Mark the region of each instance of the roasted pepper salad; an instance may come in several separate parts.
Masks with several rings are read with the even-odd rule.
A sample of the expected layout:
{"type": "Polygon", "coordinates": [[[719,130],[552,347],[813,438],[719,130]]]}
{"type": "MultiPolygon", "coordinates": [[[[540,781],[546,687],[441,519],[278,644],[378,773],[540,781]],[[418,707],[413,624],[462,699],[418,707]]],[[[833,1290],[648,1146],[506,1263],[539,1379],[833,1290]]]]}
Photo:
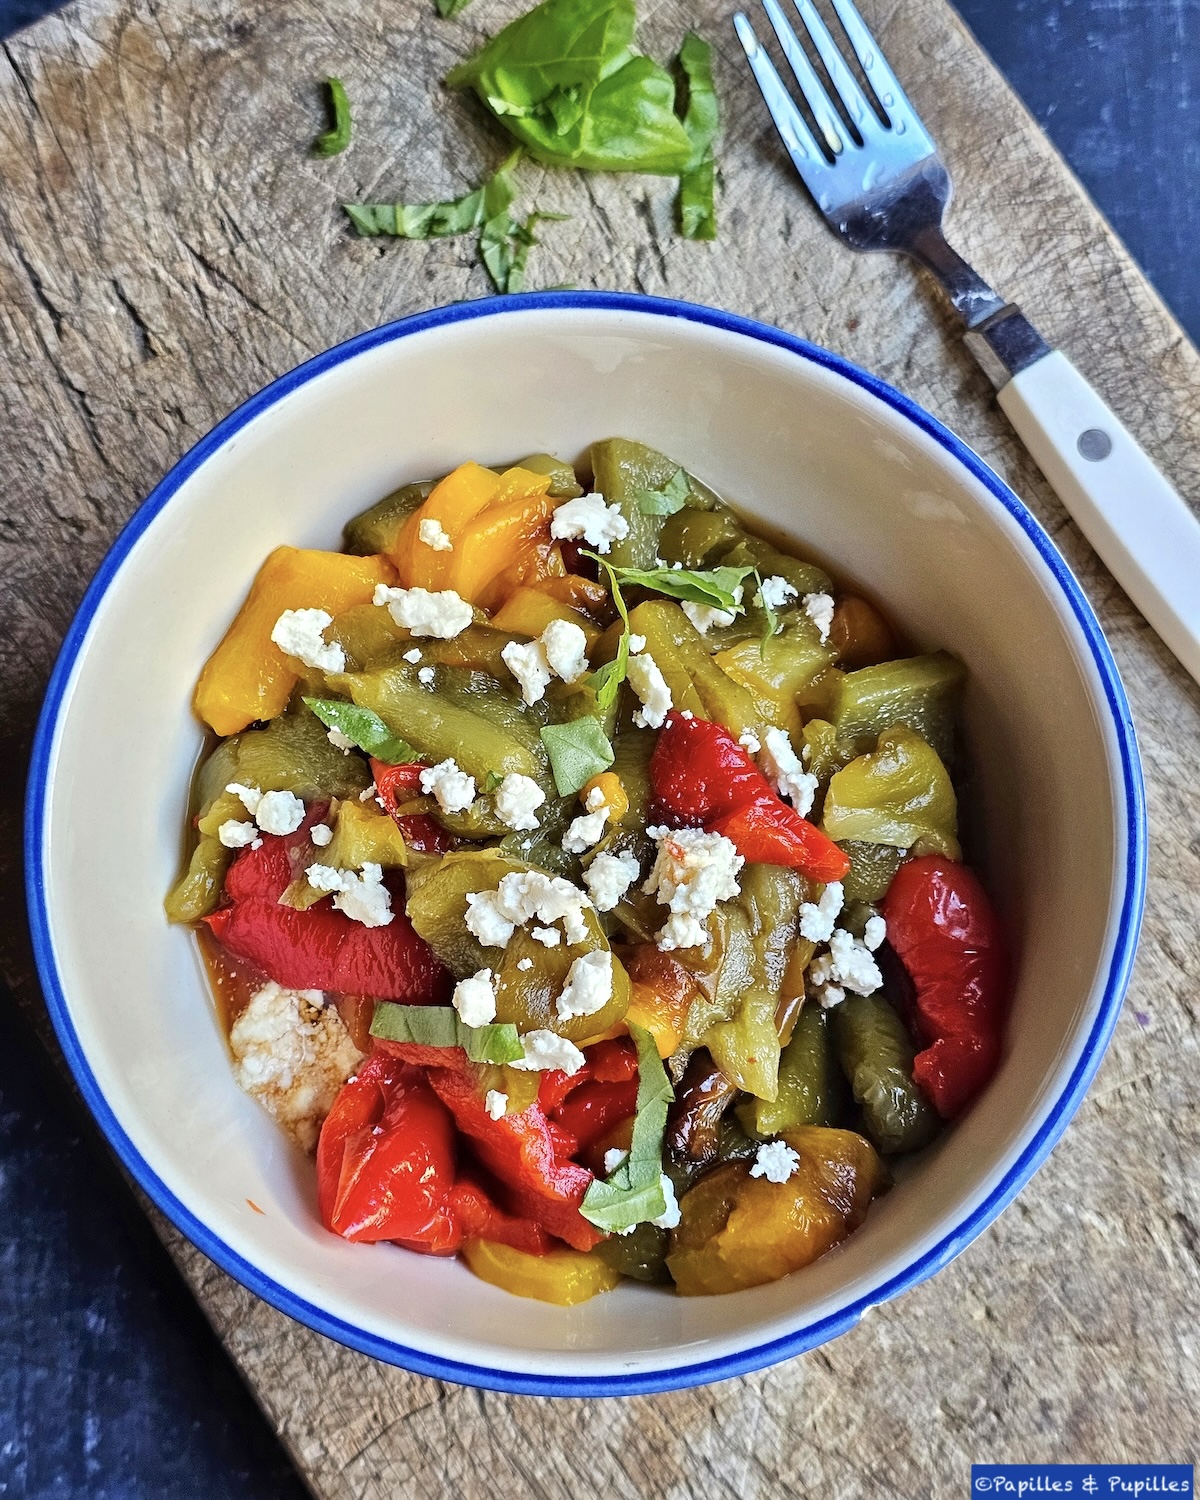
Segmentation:
{"type": "Polygon", "coordinates": [[[227,1026],[237,1080],[316,1161],[320,1216],[334,1234],[462,1258],[477,1276],[519,1295],[573,1305],[629,1277],[703,1295],[750,1287],[797,1271],[849,1235],[890,1182],[888,1160],[924,1148],[981,1090],[998,1062],[1007,993],[1003,941],[986,894],[960,854],[955,786],[964,777],[955,719],[964,670],[950,654],[909,654],[876,605],[747,529],[732,508],[675,462],[629,439],[594,443],[584,472],[542,453],[503,469],[468,462],[439,480],[406,485],[348,523],[341,553],[279,548],[269,556],[196,686],[194,709],[215,738],[195,780],[189,865],[166,903],[171,920],[195,927],[227,1026]]]}

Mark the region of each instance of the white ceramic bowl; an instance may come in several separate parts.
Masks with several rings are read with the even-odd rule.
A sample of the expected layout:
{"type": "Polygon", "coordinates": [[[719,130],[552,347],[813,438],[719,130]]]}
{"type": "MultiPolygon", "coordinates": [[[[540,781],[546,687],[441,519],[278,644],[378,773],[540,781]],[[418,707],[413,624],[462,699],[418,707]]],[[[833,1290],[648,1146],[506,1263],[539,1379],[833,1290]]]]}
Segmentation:
{"type": "Polygon", "coordinates": [[[963,444],[903,396],[842,360],[773,329],[684,304],[609,294],[564,293],[462,304],[371,331],[313,360],[249,401],[186,455],[138,511],[102,566],[67,637],[44,707],[29,790],[27,863],[32,924],[46,997],[79,1086],[120,1157],[150,1197],[214,1260],[275,1306],[348,1345],[423,1373],[500,1389],[538,1394],[626,1394],[725,1378],[806,1350],[850,1328],[866,1308],[926,1278],[960,1251],[1014,1196],[1057,1140],[1100,1061],[1128,978],[1141,914],[1145,841],[1140,769],[1125,697],[1098,625],[1058,553],[1019,501],[963,444]],[[958,652],[971,672],[965,714],[978,777],[983,864],[1012,934],[1020,969],[1002,1069],[965,1118],[942,1136],[849,1240],[808,1269],[771,1285],[722,1297],[686,1299],[633,1283],[571,1310],[516,1299],[474,1278],[460,1263],[342,1242],[320,1227],[312,1171],[258,1106],[238,1090],[190,933],[167,926],[160,905],[179,863],[181,816],[202,736],[188,709],[194,680],[268,550],[282,543],[337,548],[343,521],[402,482],[445,471],[469,457],[492,462],[539,449],[577,458],[594,438],[628,434],[672,454],[719,491],[872,589],[917,642],[958,652]]]}

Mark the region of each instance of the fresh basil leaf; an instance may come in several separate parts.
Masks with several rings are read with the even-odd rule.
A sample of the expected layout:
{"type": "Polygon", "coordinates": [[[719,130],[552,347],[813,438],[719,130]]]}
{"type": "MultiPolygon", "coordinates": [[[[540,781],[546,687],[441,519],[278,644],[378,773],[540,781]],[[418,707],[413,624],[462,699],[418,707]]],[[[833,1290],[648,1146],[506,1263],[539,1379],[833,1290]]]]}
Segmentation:
{"type": "Polygon", "coordinates": [[[575,794],[589,781],[614,763],[614,753],[598,719],[588,715],[572,721],[544,726],[539,732],[550,760],[558,793],[562,797],[575,794]]]}
{"type": "Polygon", "coordinates": [[[493,770],[488,772],[483,784],[483,791],[487,794],[493,793],[500,787],[505,777],[499,772],[493,770]]]}
{"type": "Polygon", "coordinates": [[[690,493],[690,486],[685,472],[681,467],[660,490],[641,490],[637,492],[636,502],[642,514],[668,516],[674,514],[685,506],[690,493]]]}
{"type": "Polygon", "coordinates": [[[343,700],[326,700],[304,697],[303,702],[327,728],[336,729],[377,760],[394,765],[419,763],[422,759],[421,754],[405,741],[393,735],[384,722],[373,711],[343,700]]]}
{"type": "Polygon", "coordinates": [[[506,212],[488,220],[481,231],[480,253],[495,288],[499,293],[517,293],[525,289],[525,275],[530,250],[540,242],[533,231],[538,222],[565,220],[569,215],[534,211],[521,224],[506,212]]]}
{"type": "Polygon", "coordinates": [[[586,679],[586,684],[594,691],[599,712],[605,716],[614,705],[621,683],[626,679],[630,648],[630,633],[628,613],[618,581],[609,562],[598,554],[584,549],[582,554],[597,562],[607,573],[613,601],[624,626],[614,659],[599,668],[586,679]]]}
{"type": "Polygon", "coordinates": [[[344,151],[350,142],[352,125],[349,102],[344,86],[339,79],[331,77],[326,80],[332,122],[331,127],[317,136],[312,145],[312,154],[319,157],[331,157],[344,151]]]}
{"type": "Polygon", "coordinates": [[[500,215],[505,215],[518,194],[513,172],[522,154],[519,150],[511,155],[492,176],[478,188],[458,199],[424,204],[343,204],[344,209],[361,236],[387,235],[411,239],[424,239],[453,236],[468,233],[500,215]]]}
{"type": "Polygon", "coordinates": [[[647,588],[678,600],[697,603],[740,613],[744,607],[738,602],[736,591],[746,577],[755,571],[753,567],[719,567],[705,572],[670,568],[640,569],[614,566],[611,571],[622,584],[647,588]]]}
{"type": "Polygon", "coordinates": [[[679,55],[679,62],[686,81],[687,103],[682,123],[692,148],[692,156],[679,181],[678,203],[680,230],[684,239],[711,240],[717,236],[714,197],[715,169],[713,147],[719,123],[719,112],[711,66],[712,48],[692,32],[685,39],[679,55]]]}
{"type": "Polygon", "coordinates": [[[629,1154],[602,1183],[598,1178],[589,1185],[579,1210],[592,1224],[613,1234],[663,1215],[667,1206],[662,1185],[662,1147],[668,1108],[675,1097],[651,1034],[632,1022],[628,1029],[637,1046],[639,1078],[635,1117],[629,1154]]]}
{"type": "Polygon", "coordinates": [[[454,19],[470,4],[472,0],[435,0],[438,12],[444,19],[454,19]]]}
{"type": "Polygon", "coordinates": [[[390,1041],[435,1047],[463,1047],[470,1062],[502,1064],[520,1060],[525,1054],[516,1026],[510,1023],[491,1023],[476,1027],[466,1026],[452,1008],[382,1002],[377,1006],[370,1030],[371,1036],[390,1041]]]}
{"type": "Polygon", "coordinates": [[[777,613],[768,602],[763,589],[763,582],[760,572],[755,568],[754,575],[757,587],[753,602],[762,609],[765,620],[764,629],[760,642],[760,657],[765,659],[767,644],[780,628],[777,613]]]}

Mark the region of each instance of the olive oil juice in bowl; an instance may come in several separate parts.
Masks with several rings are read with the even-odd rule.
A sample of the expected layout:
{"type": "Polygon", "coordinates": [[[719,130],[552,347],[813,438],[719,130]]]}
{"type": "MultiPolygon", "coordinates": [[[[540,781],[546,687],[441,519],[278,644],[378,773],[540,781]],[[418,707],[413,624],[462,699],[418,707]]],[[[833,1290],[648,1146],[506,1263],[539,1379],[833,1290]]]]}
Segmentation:
{"type": "Polygon", "coordinates": [[[777,331],[684,304],[574,292],[455,307],[364,334],[283,378],[224,422],[171,472],[116,544],[72,629],[46,704],[30,795],[30,911],[55,1023],[90,1104],[138,1181],[206,1252],[278,1307],[352,1346],[426,1373],[519,1392],[619,1394],[718,1379],[808,1349],[947,1262],[1012,1198],[1056,1140],[1099,1061],[1128,976],[1140,913],[1144,845],[1139,770],[1123,695],[1100,631],[1061,560],[1015,496],[933,419],[865,373],[777,331]],[[212,668],[196,699],[223,755],[198,791],[218,903],[198,915],[258,1010],[230,1042],[188,927],[165,921],[161,898],[178,882],[179,824],[204,742],[191,694],[264,565],[284,547],[278,590],[260,589],[257,664],[244,679],[212,668]],[[238,1088],[277,1065],[281,1031],[324,1069],[306,1102],[238,1088]],[[947,976],[978,988],[990,1020],[969,1035],[922,1005],[947,976]],[[308,736],[310,784],[271,785],[270,736],[308,736]],[[888,725],[870,721],[869,685],[898,661],[903,708],[888,725]],[[909,1111],[872,1110],[888,1032],[909,1111]],[[931,938],[920,913],[950,900],[968,927],[931,938]],[[418,1141],[436,1194],[404,1196],[418,1141]],[[295,579],[315,554],[338,558],[315,589],[295,579]],[[618,433],[662,462],[623,468],[618,433]],[[950,743],[944,705],[961,690],[961,737],[950,743]],[[99,849],[120,850],[120,885],[100,875],[99,849]],[[299,955],[295,933],[312,916],[324,935],[299,955]],[[720,973],[695,960],[720,929],[720,973]],[[824,1077],[829,1099],[796,1103],[824,1077]]]}

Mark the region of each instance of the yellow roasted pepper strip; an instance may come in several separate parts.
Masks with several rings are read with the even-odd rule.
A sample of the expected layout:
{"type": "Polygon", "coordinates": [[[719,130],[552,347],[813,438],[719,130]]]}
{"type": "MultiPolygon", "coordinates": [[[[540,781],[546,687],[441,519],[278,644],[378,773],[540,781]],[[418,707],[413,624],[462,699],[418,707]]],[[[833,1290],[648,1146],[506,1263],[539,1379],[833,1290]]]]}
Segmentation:
{"type": "Polygon", "coordinates": [[[271,720],[284,710],[298,678],[293,662],[271,640],[271,632],[283,611],[319,607],[334,616],[353,606],[370,602],[377,584],[393,582],[394,572],[387,559],[281,547],[270,554],[256,576],[246,600],[226,634],[203,668],[194,697],[195,712],[221,736],[233,735],[255,720],[271,720]]]}
{"type": "Polygon", "coordinates": [[[533,1255],[499,1243],[478,1239],[464,1243],[462,1254],[469,1268],[480,1278],[513,1294],[562,1306],[573,1306],[615,1287],[621,1278],[619,1273],[592,1254],[565,1248],[551,1250],[544,1255],[533,1255]]]}
{"type": "Polygon", "coordinates": [[[546,533],[548,520],[557,503],[545,493],[536,493],[498,505],[493,505],[477,517],[454,544],[454,552],[440,555],[450,560],[449,584],[469,603],[486,605],[485,590],[494,578],[517,561],[546,533]]]}
{"type": "Polygon", "coordinates": [[[439,483],[402,529],[392,554],[404,587],[421,587],[434,591],[450,587],[446,581],[454,555],[452,551],[438,551],[419,540],[421,521],[437,522],[455,544],[472,519],[494,501],[502,479],[493,471],[473,462],[462,464],[439,483]]]}
{"type": "Polygon", "coordinates": [[[600,629],[586,616],[566,603],[558,601],[539,589],[521,586],[513,592],[492,618],[491,623],[498,630],[535,637],[540,636],[550,622],[557,619],[574,623],[584,631],[588,654],[601,634],[600,629]]]}

